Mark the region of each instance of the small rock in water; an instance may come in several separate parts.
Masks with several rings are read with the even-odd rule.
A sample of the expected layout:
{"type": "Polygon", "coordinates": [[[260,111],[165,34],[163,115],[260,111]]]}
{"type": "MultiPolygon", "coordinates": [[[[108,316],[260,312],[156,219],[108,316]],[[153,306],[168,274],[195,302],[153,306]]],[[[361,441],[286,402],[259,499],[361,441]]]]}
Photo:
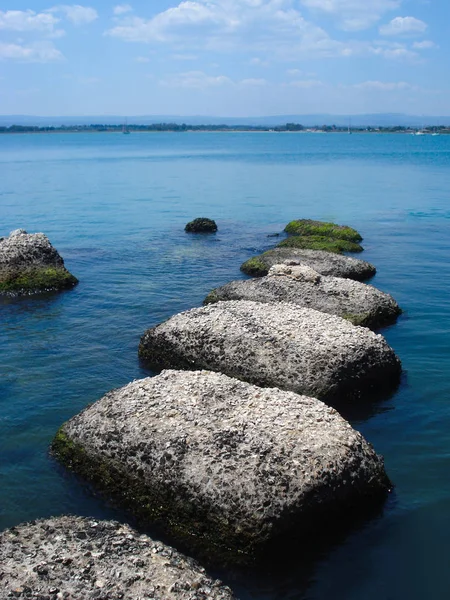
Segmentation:
{"type": "Polygon", "coordinates": [[[186,224],[185,229],[186,232],[195,233],[213,233],[218,230],[217,225],[215,221],[208,218],[197,218],[192,221],[186,224]]]}

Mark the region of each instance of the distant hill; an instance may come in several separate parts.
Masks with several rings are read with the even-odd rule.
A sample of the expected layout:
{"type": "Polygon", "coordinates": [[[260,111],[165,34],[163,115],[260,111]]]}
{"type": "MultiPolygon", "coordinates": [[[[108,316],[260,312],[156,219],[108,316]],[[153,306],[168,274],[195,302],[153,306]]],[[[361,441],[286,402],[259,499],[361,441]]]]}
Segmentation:
{"type": "Polygon", "coordinates": [[[69,126],[99,124],[119,125],[127,121],[130,125],[134,124],[147,125],[157,123],[169,123],[199,125],[226,125],[275,126],[290,123],[298,123],[308,127],[312,126],[333,125],[344,127],[351,123],[351,127],[378,127],[409,126],[416,127],[446,125],[450,125],[450,116],[423,116],[389,113],[385,114],[337,115],[326,114],[300,115],[285,115],[254,117],[236,117],[204,116],[200,115],[192,116],[166,115],[122,116],[117,115],[67,116],[50,116],[46,117],[25,115],[0,115],[0,126],[22,125],[43,127],[48,126],[69,126]]]}

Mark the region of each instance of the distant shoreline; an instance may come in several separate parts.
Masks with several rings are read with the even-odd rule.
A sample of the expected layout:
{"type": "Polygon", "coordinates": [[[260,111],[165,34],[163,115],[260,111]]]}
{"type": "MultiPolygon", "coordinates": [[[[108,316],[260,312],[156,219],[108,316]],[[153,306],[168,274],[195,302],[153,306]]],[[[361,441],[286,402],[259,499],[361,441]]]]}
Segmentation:
{"type": "Polygon", "coordinates": [[[0,127],[0,135],[34,134],[85,133],[113,133],[117,134],[156,133],[305,133],[321,134],[326,133],[355,134],[382,134],[431,135],[450,134],[450,127],[442,126],[436,126],[420,128],[398,126],[386,127],[350,127],[322,126],[307,127],[296,123],[289,123],[285,125],[273,127],[261,126],[194,125],[166,123],[149,125],[130,125],[126,126],[120,125],[100,125],[48,127],[13,125],[9,127],[0,127]]]}

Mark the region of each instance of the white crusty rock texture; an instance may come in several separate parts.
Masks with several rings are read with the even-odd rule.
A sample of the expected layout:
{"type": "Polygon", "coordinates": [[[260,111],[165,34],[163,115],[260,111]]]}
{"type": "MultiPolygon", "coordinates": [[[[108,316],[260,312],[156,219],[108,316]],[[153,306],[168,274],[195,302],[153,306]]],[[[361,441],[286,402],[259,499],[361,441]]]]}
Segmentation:
{"type": "Polygon", "coordinates": [[[229,588],[210,578],[199,564],[160,542],[156,542],[146,535],[141,535],[127,525],[112,521],[98,521],[82,517],[63,516],[23,524],[0,533],[0,598],[34,598],[40,600],[145,600],[232,600],[233,596],[229,588]]]}
{"type": "Polygon", "coordinates": [[[285,301],[345,318],[354,324],[375,328],[393,323],[402,311],[394,299],[389,295],[380,291],[374,287],[354,280],[335,277],[323,276],[306,265],[290,266],[282,264],[273,266],[266,277],[248,280],[233,281],[221,287],[212,290],[205,300],[203,304],[232,300],[248,300],[260,302],[272,302],[285,301]]]}
{"type": "Polygon", "coordinates": [[[358,513],[384,498],[389,485],[382,460],[368,443],[334,410],[316,399],[276,389],[260,388],[214,372],[168,370],[155,377],[135,381],[120,389],[111,392],[63,425],[53,443],[53,452],[63,463],[126,506],[144,522],[158,520],[170,533],[205,556],[236,562],[246,561],[270,549],[271,543],[284,534],[314,534],[314,528],[323,527],[346,514],[358,513]]]}
{"type": "Polygon", "coordinates": [[[270,250],[246,262],[241,266],[241,270],[249,275],[260,277],[267,275],[270,268],[275,265],[280,263],[301,264],[308,266],[322,275],[340,277],[363,281],[375,275],[376,271],[375,267],[366,261],[326,251],[278,247],[270,250]]]}
{"type": "Polygon", "coordinates": [[[31,294],[46,291],[54,291],[72,287],[77,284],[77,279],[67,271],[62,258],[43,233],[29,234],[23,229],[14,230],[7,238],[0,238],[0,294],[14,295],[23,294],[31,294]]]}
{"type": "Polygon", "coordinates": [[[233,300],[213,304],[183,312],[148,330],[140,340],[139,354],[150,366],[158,368],[210,369],[262,386],[277,387],[323,399],[329,402],[348,400],[366,393],[377,393],[398,383],[401,370],[400,361],[382,336],[362,327],[356,327],[344,319],[290,303],[266,303],[233,300]]]}

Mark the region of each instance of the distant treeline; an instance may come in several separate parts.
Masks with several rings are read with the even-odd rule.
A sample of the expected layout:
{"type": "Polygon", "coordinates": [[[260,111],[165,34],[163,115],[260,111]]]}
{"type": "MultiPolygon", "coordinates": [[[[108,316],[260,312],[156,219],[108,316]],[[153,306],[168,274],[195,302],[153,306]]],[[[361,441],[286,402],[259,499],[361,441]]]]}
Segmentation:
{"type": "Polygon", "coordinates": [[[196,125],[169,123],[159,123],[147,125],[132,124],[126,125],[115,125],[101,124],[58,126],[34,126],[22,125],[0,126],[0,133],[34,133],[57,132],[172,132],[205,131],[218,132],[222,131],[289,132],[313,131],[318,132],[371,132],[394,133],[413,133],[419,131],[426,133],[450,133],[450,126],[433,126],[421,128],[400,126],[380,127],[368,127],[325,125],[319,125],[308,127],[295,123],[288,123],[278,126],[226,125],[196,125]]]}

